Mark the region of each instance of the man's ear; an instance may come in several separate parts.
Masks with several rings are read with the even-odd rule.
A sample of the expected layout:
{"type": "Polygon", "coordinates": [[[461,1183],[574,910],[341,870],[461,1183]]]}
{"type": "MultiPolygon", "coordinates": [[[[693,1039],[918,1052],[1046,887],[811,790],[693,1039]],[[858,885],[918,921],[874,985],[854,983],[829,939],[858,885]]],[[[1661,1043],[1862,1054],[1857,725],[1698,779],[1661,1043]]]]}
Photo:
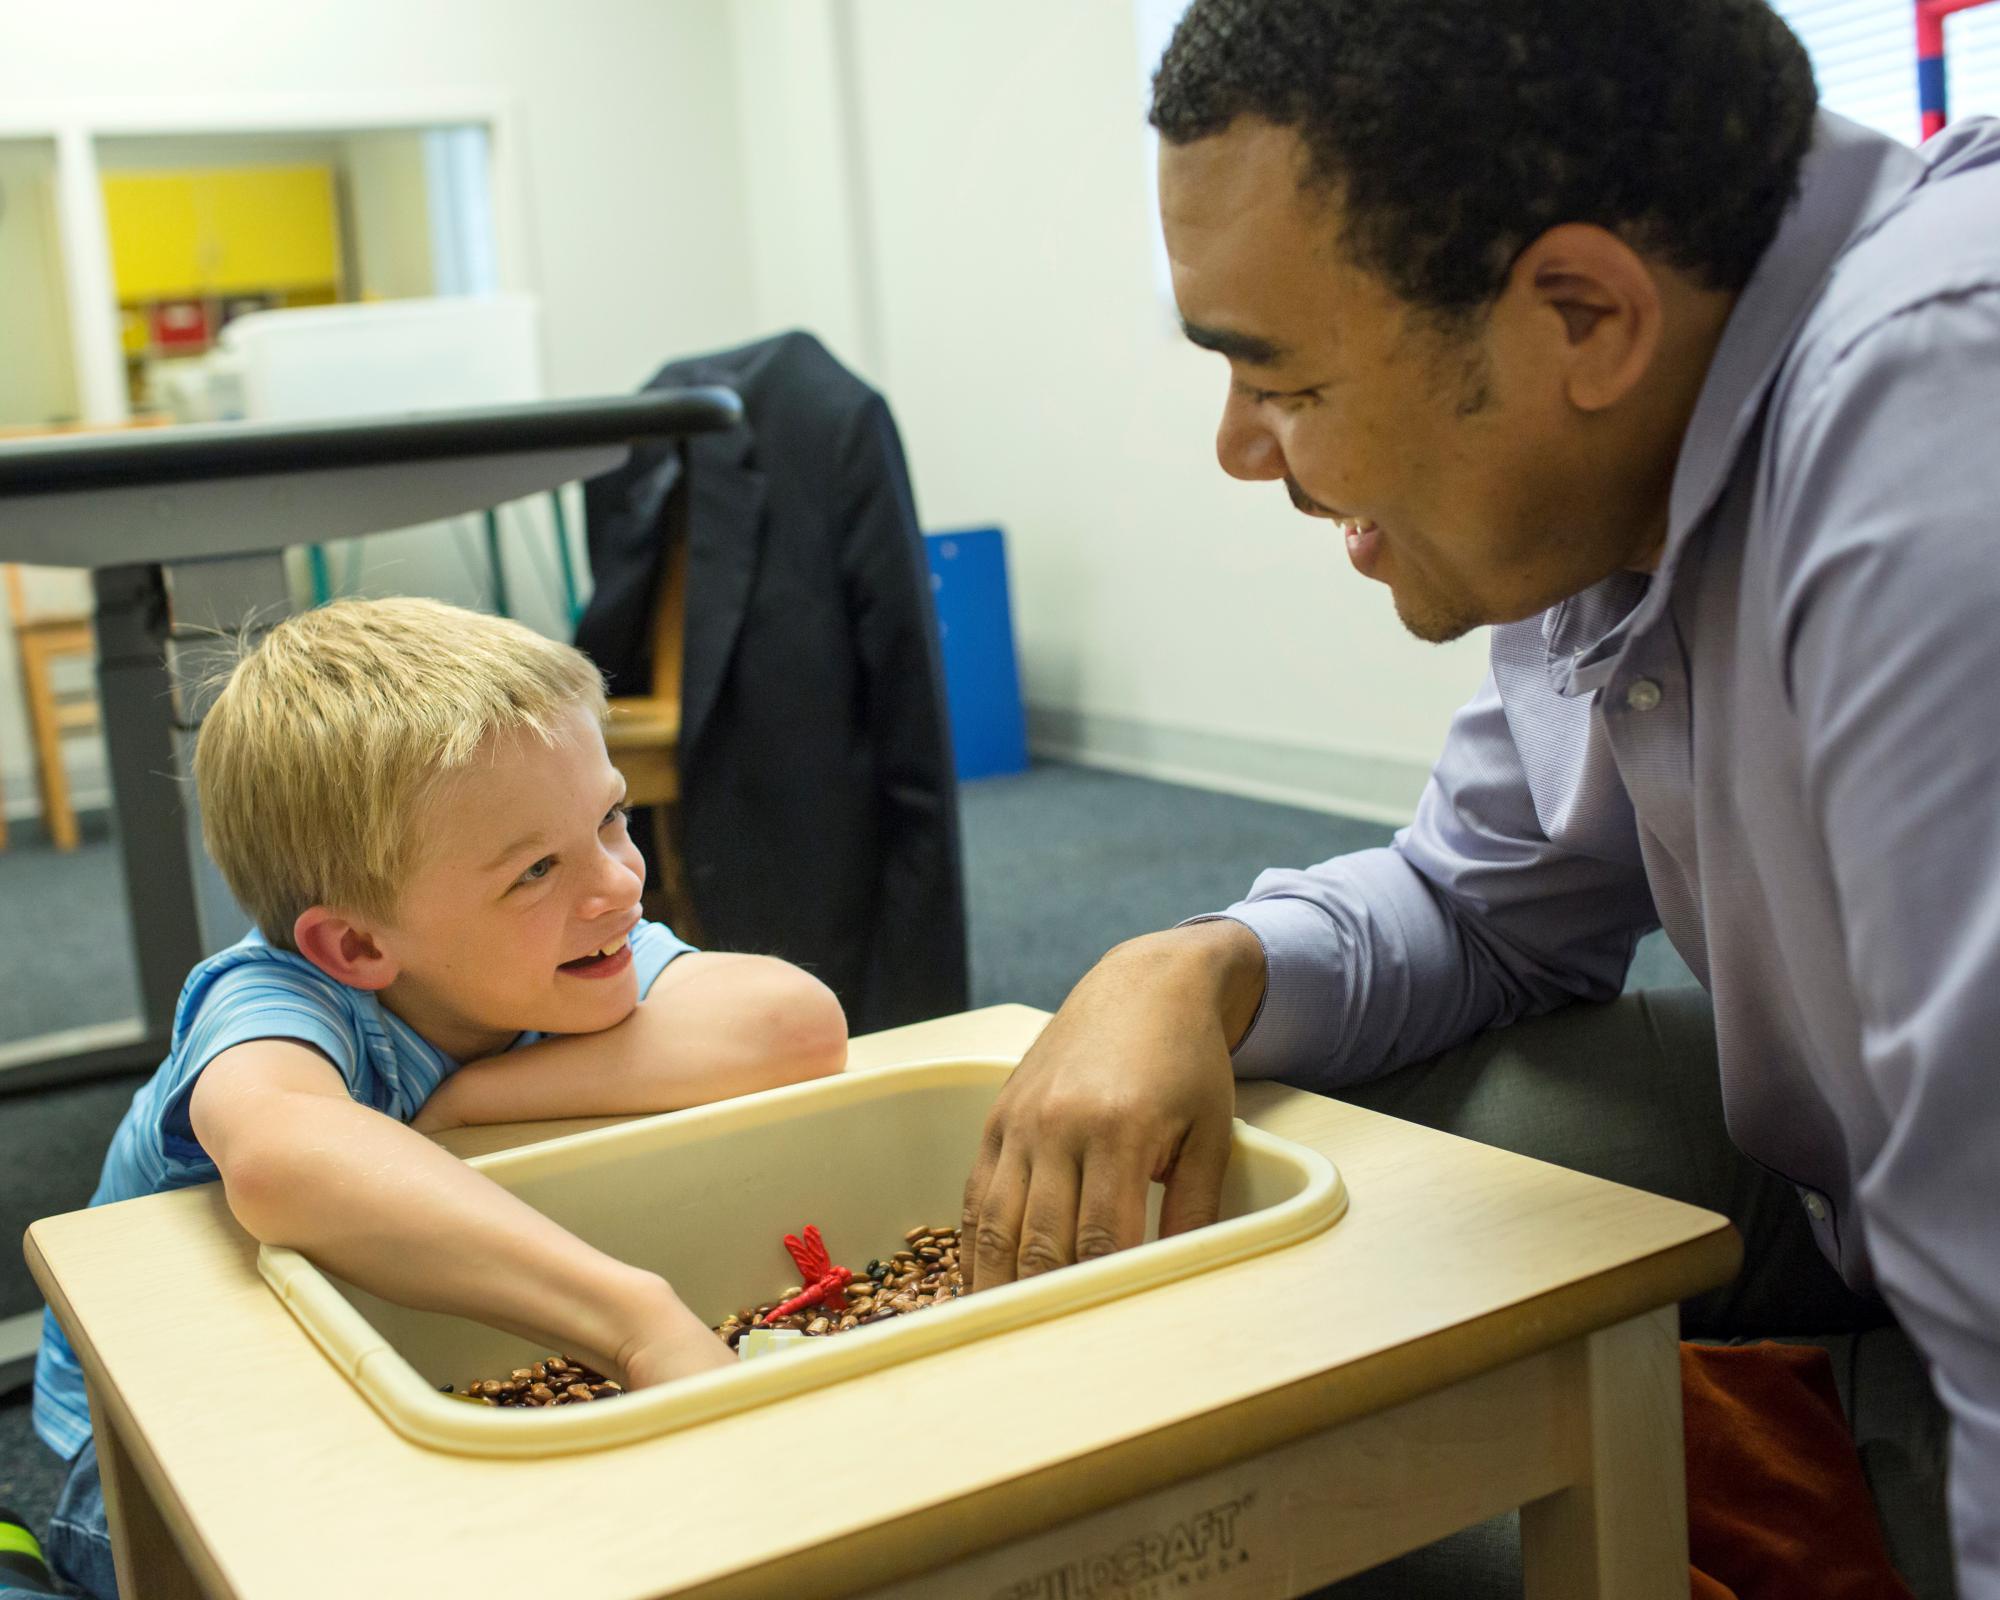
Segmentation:
{"type": "Polygon", "coordinates": [[[398,976],[399,964],[385,952],[371,928],[325,906],[314,905],[295,920],[293,935],[298,952],[328,976],[350,987],[373,991],[385,988],[398,976]]]}
{"type": "Polygon", "coordinates": [[[1596,225],[1569,223],[1553,227],[1534,240],[1514,263],[1505,293],[1528,311],[1536,340],[1556,366],[1565,397],[1578,411],[1608,411],[1639,386],[1658,353],[1664,328],[1660,288],[1643,257],[1616,234],[1596,225]]]}

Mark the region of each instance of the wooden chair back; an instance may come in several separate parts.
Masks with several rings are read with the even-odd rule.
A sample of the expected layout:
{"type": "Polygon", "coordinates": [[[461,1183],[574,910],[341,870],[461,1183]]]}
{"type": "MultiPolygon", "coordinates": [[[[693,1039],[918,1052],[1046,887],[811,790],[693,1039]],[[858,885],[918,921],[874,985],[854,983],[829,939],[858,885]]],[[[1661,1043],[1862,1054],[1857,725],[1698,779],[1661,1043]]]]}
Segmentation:
{"type": "MultiPolygon", "coordinates": [[[[53,665],[62,659],[94,656],[95,648],[89,606],[61,593],[52,600],[31,593],[27,574],[19,565],[0,565],[0,586],[5,588],[9,618],[15,637],[44,823],[57,850],[74,850],[80,838],[63,758],[62,743],[68,734],[95,730],[101,722],[95,692],[64,692],[56,683],[53,665]]],[[[0,847],[6,842],[4,812],[0,810],[0,847]]]]}

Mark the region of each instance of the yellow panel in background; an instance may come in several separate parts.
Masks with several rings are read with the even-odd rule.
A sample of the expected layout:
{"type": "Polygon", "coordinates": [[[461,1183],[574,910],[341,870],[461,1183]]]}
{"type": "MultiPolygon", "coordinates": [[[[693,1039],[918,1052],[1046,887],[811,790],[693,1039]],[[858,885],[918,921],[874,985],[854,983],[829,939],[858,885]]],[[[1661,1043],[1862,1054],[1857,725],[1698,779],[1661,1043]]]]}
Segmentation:
{"type": "Polygon", "coordinates": [[[339,283],[339,245],[332,172],[323,166],[222,169],[199,176],[214,256],[207,288],[216,293],[276,291],[339,283]]]}
{"type": "Polygon", "coordinates": [[[225,294],[312,289],[333,297],[341,277],[333,172],[324,166],[296,166],[107,173],[102,182],[118,297],[125,304],[225,294]]]}
{"type": "Polygon", "coordinates": [[[203,277],[196,176],[187,172],[105,173],[102,184],[118,299],[125,303],[190,297],[201,293],[203,277]]]}

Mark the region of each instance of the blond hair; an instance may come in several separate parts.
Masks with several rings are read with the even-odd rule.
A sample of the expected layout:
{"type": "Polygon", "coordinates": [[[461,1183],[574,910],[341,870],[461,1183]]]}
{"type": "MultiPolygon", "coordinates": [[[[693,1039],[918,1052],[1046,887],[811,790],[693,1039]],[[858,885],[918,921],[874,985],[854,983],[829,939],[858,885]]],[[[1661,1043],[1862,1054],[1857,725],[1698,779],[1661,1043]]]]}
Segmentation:
{"type": "Polygon", "coordinates": [[[511,621],[424,599],[342,600],[290,618],[241,655],[202,724],[194,762],[205,844],[235,896],[272,944],[291,949],[295,919],[313,904],[388,920],[420,848],[424,811],[439,787],[494,734],[525,730],[554,745],[569,712],[580,708],[602,718],[605,692],[598,671],[580,652],[511,621]]]}

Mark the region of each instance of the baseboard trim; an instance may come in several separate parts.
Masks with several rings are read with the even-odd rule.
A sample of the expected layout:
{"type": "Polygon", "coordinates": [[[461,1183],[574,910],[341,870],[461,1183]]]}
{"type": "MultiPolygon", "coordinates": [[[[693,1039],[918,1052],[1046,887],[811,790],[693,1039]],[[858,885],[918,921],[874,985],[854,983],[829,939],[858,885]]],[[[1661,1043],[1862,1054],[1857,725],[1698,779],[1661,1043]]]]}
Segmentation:
{"type": "MultiPolygon", "coordinates": [[[[1028,710],[1029,745],[1038,756],[1393,825],[1409,822],[1429,774],[1429,765],[1396,757],[1341,748],[1299,746],[1119,717],[1032,705],[1028,710]]],[[[7,774],[5,816],[10,823],[40,818],[31,775],[7,774]]],[[[76,774],[71,801],[78,812],[106,809],[112,804],[107,775],[86,770],[76,774]]]]}
{"type": "Polygon", "coordinates": [[[1054,707],[1028,707],[1029,745],[1037,756],[1396,826],[1409,822],[1429,775],[1428,765],[1403,758],[1328,747],[1308,747],[1054,707]]]}

